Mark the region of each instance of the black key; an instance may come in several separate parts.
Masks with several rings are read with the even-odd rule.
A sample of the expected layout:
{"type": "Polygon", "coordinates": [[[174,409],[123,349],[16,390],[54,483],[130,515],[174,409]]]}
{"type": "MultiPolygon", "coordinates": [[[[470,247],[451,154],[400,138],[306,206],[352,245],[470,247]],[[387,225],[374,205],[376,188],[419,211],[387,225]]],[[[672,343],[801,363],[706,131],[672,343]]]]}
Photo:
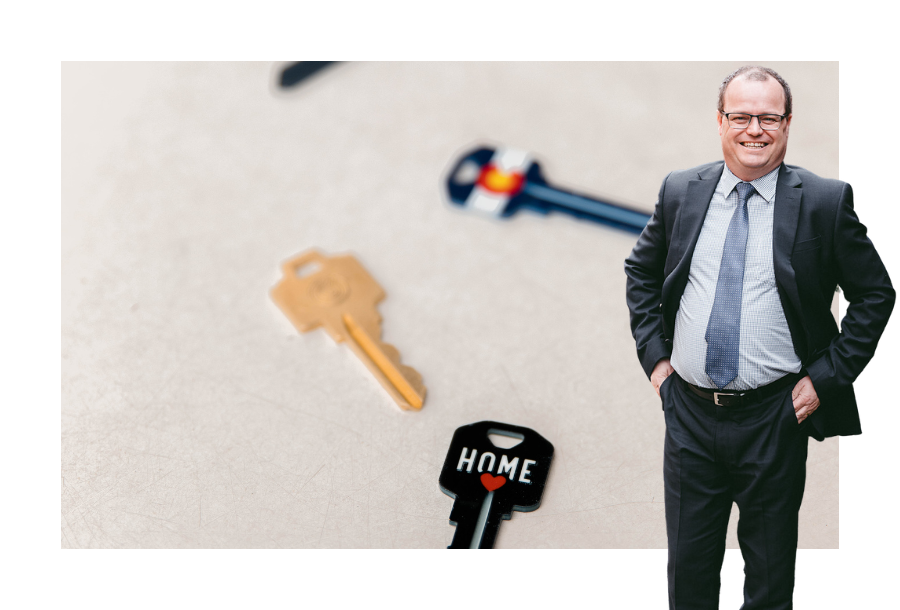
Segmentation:
{"type": "Polygon", "coordinates": [[[455,500],[449,521],[457,526],[450,548],[492,548],[502,519],[510,519],[513,511],[529,512],[539,508],[554,450],[552,444],[536,432],[528,428],[490,421],[483,421],[458,428],[454,434],[439,480],[441,490],[455,500]],[[489,433],[521,440],[519,444],[507,449],[494,445],[489,438],[489,433]]]}
{"type": "Polygon", "coordinates": [[[331,61],[303,61],[296,62],[284,68],[280,77],[280,86],[283,88],[289,88],[294,86],[323,69],[337,62],[331,61]]]}

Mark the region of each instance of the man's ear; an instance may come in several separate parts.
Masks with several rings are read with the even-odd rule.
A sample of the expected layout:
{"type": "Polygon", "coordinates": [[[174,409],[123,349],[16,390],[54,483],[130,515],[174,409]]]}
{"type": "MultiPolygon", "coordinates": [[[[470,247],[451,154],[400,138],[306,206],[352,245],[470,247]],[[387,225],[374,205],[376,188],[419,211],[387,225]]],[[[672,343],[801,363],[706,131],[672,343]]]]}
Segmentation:
{"type": "MultiPolygon", "coordinates": [[[[725,118],[722,113],[717,110],[716,112],[718,127],[718,135],[721,137],[723,134],[723,121],[725,118]]],[[[726,127],[727,129],[727,124],[726,127]]]]}

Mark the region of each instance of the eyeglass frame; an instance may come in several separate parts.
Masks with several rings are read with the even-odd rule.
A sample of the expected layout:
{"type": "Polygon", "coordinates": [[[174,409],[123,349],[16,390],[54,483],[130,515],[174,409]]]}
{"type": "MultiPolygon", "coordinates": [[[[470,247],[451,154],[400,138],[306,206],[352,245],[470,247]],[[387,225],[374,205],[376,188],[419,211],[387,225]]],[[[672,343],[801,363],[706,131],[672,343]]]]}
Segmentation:
{"type": "Polygon", "coordinates": [[[744,112],[737,112],[727,113],[719,111],[726,119],[731,129],[744,130],[749,128],[753,121],[754,116],[756,119],[760,129],[767,131],[777,131],[788,115],[786,114],[779,115],[774,113],[765,113],[756,115],[744,112]],[[751,117],[746,127],[734,127],[730,121],[729,115],[743,115],[751,117]],[[778,125],[773,129],[765,129],[759,118],[764,116],[776,116],[780,118],[778,125]]]}

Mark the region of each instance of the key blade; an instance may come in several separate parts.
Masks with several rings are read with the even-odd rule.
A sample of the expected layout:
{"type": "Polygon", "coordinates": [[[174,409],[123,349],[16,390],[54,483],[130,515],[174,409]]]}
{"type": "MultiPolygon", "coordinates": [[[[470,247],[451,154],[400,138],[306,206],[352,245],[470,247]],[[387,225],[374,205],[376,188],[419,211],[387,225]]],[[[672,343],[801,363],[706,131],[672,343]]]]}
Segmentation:
{"type": "MultiPolygon", "coordinates": [[[[467,501],[460,499],[456,499],[450,514],[449,523],[455,526],[451,544],[446,548],[451,549],[467,549],[471,548],[478,526],[478,519],[482,505],[483,507],[483,499],[475,501],[467,501]]],[[[481,537],[479,534],[479,542],[481,537]]]]}
{"type": "Polygon", "coordinates": [[[469,547],[471,549],[488,548],[492,548],[495,537],[497,528],[493,528],[493,532],[488,532],[486,527],[490,516],[494,493],[492,490],[486,496],[481,507],[469,547]],[[484,536],[487,532],[488,536],[484,536]]]}
{"type": "Polygon", "coordinates": [[[523,195],[531,198],[537,205],[531,204],[540,212],[557,211],[588,219],[605,224],[611,225],[624,230],[638,233],[642,232],[650,218],[649,214],[619,205],[579,195],[556,188],[533,182],[527,182],[522,190],[523,195]]]}
{"type": "Polygon", "coordinates": [[[401,408],[408,410],[419,410],[423,407],[426,390],[420,374],[413,368],[400,364],[399,352],[391,345],[382,343],[373,337],[349,314],[344,313],[343,320],[350,338],[349,344],[356,354],[366,365],[401,408]]]}

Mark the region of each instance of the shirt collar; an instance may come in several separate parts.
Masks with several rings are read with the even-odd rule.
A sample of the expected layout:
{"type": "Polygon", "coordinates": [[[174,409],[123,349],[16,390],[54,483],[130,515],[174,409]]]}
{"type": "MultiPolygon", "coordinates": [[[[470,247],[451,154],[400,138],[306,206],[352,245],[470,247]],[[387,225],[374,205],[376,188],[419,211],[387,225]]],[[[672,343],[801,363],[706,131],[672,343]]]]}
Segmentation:
{"type": "MultiPolygon", "coordinates": [[[[770,204],[775,196],[776,187],[780,166],[767,174],[750,182],[754,187],[759,195],[763,197],[770,204]]],[[[727,197],[738,183],[743,181],[733,174],[726,164],[722,175],[719,182],[726,197],[727,197]]]]}

